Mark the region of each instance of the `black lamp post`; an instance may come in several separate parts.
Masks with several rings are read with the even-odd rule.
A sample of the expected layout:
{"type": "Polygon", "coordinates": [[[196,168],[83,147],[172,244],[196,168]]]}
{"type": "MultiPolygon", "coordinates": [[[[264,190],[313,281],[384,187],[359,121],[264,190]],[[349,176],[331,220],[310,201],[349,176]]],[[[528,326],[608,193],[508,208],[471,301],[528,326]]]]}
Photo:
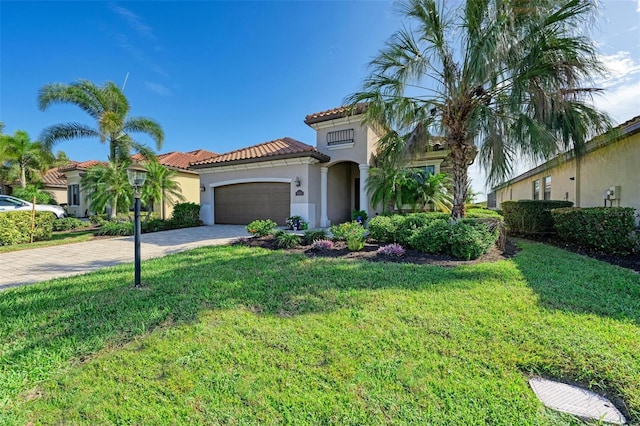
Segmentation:
{"type": "Polygon", "coordinates": [[[135,266],[134,283],[135,287],[141,287],[140,254],[140,236],[141,232],[140,213],[140,189],[145,182],[147,171],[145,167],[138,163],[134,163],[127,168],[127,172],[129,183],[134,189],[134,254],[134,262],[135,266]]]}

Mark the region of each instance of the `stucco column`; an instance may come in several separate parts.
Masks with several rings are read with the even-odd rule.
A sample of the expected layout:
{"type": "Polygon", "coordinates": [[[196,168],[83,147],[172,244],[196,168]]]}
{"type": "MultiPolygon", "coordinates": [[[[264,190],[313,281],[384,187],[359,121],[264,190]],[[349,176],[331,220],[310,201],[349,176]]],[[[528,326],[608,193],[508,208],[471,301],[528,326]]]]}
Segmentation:
{"type": "Polygon", "coordinates": [[[320,227],[328,227],[329,223],[327,211],[328,193],[328,167],[321,167],[321,194],[320,205],[321,209],[320,222],[320,227]]]}
{"type": "Polygon", "coordinates": [[[368,173],[370,166],[367,164],[359,164],[360,176],[360,210],[363,210],[368,215],[369,212],[368,207],[369,205],[366,188],[367,187],[368,173]]]}

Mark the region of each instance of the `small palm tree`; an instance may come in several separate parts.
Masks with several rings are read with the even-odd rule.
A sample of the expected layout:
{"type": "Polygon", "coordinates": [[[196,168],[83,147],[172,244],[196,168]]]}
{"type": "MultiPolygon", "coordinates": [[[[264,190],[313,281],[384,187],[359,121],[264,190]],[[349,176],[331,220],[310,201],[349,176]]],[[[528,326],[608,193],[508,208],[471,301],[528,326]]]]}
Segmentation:
{"type": "Polygon", "coordinates": [[[173,179],[178,175],[176,171],[168,168],[161,164],[156,159],[150,159],[145,165],[147,169],[147,177],[144,185],[142,189],[141,198],[149,208],[148,220],[151,211],[158,203],[162,203],[162,217],[165,217],[164,208],[165,203],[173,206],[176,201],[184,201],[185,199],[181,192],[180,184],[173,179]]]}
{"type": "Polygon", "coordinates": [[[427,209],[433,205],[438,211],[450,212],[452,204],[452,198],[451,193],[448,188],[450,187],[451,180],[445,173],[433,174],[429,173],[421,169],[410,169],[406,172],[410,173],[411,178],[415,183],[412,188],[411,197],[414,211],[427,209]]]}
{"type": "Polygon", "coordinates": [[[371,63],[372,73],[365,79],[362,90],[346,99],[354,107],[360,103],[368,104],[365,114],[366,120],[387,134],[379,143],[378,155],[390,162],[405,158],[408,147],[428,146],[429,139],[437,135],[450,153],[453,193],[452,218],[464,217],[468,180],[468,168],[480,154],[480,163],[488,170],[489,182],[499,182],[510,174],[513,161],[524,156],[537,160],[548,159],[559,151],[573,149],[576,154],[584,153],[586,142],[594,135],[611,129],[610,117],[592,108],[592,95],[600,90],[588,86],[604,69],[597,56],[594,43],[582,34],[595,14],[597,2],[589,0],[467,0],[463,2],[440,0],[405,0],[401,5],[403,14],[412,22],[393,35],[371,63]]]}
{"type": "Polygon", "coordinates": [[[126,170],[128,163],[121,163],[110,162],[106,164],[100,164],[89,168],[86,173],[81,179],[81,186],[85,192],[86,196],[86,200],[90,203],[92,210],[97,213],[101,213],[106,211],[107,207],[110,207],[110,218],[114,218],[118,212],[127,211],[129,206],[131,206],[133,201],[133,190],[129,183],[126,170]]]}
{"type": "Polygon", "coordinates": [[[19,180],[21,188],[26,188],[27,184],[38,180],[53,157],[49,150],[44,147],[40,142],[31,141],[27,131],[18,130],[11,136],[3,136],[4,167],[6,167],[6,176],[9,181],[19,180]]]}
{"type": "Polygon", "coordinates": [[[44,111],[51,105],[55,103],[66,103],[75,104],[90,115],[96,122],[96,127],[78,123],[57,124],[46,128],[41,135],[41,141],[49,148],[59,141],[79,138],[92,137],[99,137],[100,143],[109,143],[109,161],[121,163],[128,162],[132,150],[138,151],[146,157],[152,155],[149,148],[133,139],[130,133],[146,133],[155,141],[157,150],[161,148],[164,138],[164,134],[159,124],[151,119],[142,117],[128,117],[130,107],[128,101],[121,90],[112,82],[108,82],[100,87],[87,80],[80,80],[70,84],[55,83],[46,85],[40,90],[38,98],[39,108],[44,111]]]}

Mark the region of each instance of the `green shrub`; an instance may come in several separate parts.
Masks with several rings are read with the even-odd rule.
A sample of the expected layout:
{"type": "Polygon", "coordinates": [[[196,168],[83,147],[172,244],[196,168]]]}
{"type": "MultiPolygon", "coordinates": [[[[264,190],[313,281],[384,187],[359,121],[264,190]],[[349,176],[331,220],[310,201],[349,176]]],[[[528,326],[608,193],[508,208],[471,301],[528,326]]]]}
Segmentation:
{"type": "Polygon", "coordinates": [[[188,202],[186,203],[181,203],[175,204],[173,211],[171,220],[173,223],[175,228],[181,228],[198,226],[200,225],[200,221],[199,217],[200,213],[200,205],[192,202],[188,202]]]}
{"type": "Polygon", "coordinates": [[[329,229],[332,235],[334,240],[346,241],[349,236],[353,236],[362,235],[363,238],[366,233],[366,231],[362,225],[354,221],[355,222],[347,222],[335,225],[331,225],[329,229]]]}
{"type": "Polygon", "coordinates": [[[273,221],[269,219],[265,220],[256,220],[247,225],[245,228],[250,234],[260,237],[266,236],[272,234],[278,225],[273,221]]]}
{"type": "Polygon", "coordinates": [[[129,236],[134,234],[134,222],[105,222],[99,229],[94,232],[95,235],[102,236],[129,236]]]}
{"type": "Polygon", "coordinates": [[[63,231],[81,228],[86,227],[86,223],[79,219],[72,217],[68,217],[66,218],[62,218],[54,221],[52,226],[53,231],[63,231]]]}
{"type": "Polygon", "coordinates": [[[317,230],[311,230],[304,232],[304,239],[307,244],[311,244],[316,241],[320,240],[324,240],[327,239],[327,232],[324,230],[321,229],[317,230]]]}
{"type": "Polygon", "coordinates": [[[446,220],[438,219],[416,230],[408,240],[410,247],[422,252],[433,253],[448,254],[450,245],[450,236],[451,226],[446,220]]]}
{"type": "Polygon", "coordinates": [[[35,202],[37,204],[41,204],[58,205],[55,199],[51,193],[36,188],[32,185],[29,185],[25,188],[15,188],[12,192],[12,196],[29,202],[33,202],[34,194],[36,199],[35,202]]]}
{"type": "Polygon", "coordinates": [[[386,215],[380,215],[373,218],[369,221],[369,236],[379,242],[384,244],[397,242],[398,234],[399,230],[404,228],[404,216],[400,215],[394,215],[390,216],[386,215]]]}
{"type": "Polygon", "coordinates": [[[330,227],[330,231],[333,235],[334,239],[339,240],[347,241],[347,246],[350,251],[359,251],[364,247],[367,231],[360,223],[353,221],[355,222],[347,222],[337,225],[333,225],[330,227]]]}
{"type": "Polygon", "coordinates": [[[634,250],[638,243],[633,208],[617,207],[595,207],[593,208],[565,208],[552,210],[551,214],[559,237],[564,240],[574,242],[582,246],[595,248],[606,253],[628,253],[634,250]]]}
{"type": "Polygon", "coordinates": [[[281,231],[279,231],[274,234],[278,248],[292,248],[298,246],[300,243],[300,238],[298,235],[281,231]]]}
{"type": "MultiPolygon", "coordinates": [[[[32,215],[31,211],[16,211],[12,212],[7,212],[0,214],[0,246],[28,243],[31,241],[32,215]]],[[[33,235],[33,241],[41,241],[51,239],[53,224],[56,216],[49,212],[35,212],[35,225],[33,235]]]]}
{"type": "Polygon", "coordinates": [[[156,232],[168,230],[175,229],[174,222],[170,220],[154,219],[149,219],[149,220],[141,222],[141,229],[143,233],[156,232]]]}
{"type": "Polygon", "coordinates": [[[89,220],[90,222],[95,225],[101,225],[109,221],[109,220],[106,214],[95,214],[91,216],[90,215],[89,220]]]}
{"type": "Polygon", "coordinates": [[[555,230],[550,210],[557,208],[562,208],[571,207],[573,203],[568,201],[548,200],[520,200],[518,201],[506,201],[501,204],[504,214],[504,219],[509,232],[526,235],[545,234],[554,233],[555,230]]]}
{"type": "Polygon", "coordinates": [[[498,237],[498,230],[491,231],[484,223],[478,222],[461,222],[451,225],[450,240],[450,254],[460,259],[471,260],[476,259],[486,253],[491,246],[495,244],[498,237]]]}
{"type": "Polygon", "coordinates": [[[494,218],[502,220],[503,218],[501,211],[493,210],[485,208],[480,207],[476,207],[472,209],[466,211],[466,218],[494,218]]]}

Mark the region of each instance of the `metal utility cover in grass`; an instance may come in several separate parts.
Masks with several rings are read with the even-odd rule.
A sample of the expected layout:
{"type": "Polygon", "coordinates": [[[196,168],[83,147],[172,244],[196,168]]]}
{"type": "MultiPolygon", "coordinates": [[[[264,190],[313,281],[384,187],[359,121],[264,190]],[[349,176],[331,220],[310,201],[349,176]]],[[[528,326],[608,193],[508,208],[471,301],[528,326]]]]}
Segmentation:
{"type": "Polygon", "coordinates": [[[625,424],[626,420],[622,413],[607,399],[591,391],[574,386],[569,385],[540,378],[530,378],[529,383],[534,392],[544,405],[555,410],[571,414],[583,418],[598,420],[615,424],[625,424]]]}

